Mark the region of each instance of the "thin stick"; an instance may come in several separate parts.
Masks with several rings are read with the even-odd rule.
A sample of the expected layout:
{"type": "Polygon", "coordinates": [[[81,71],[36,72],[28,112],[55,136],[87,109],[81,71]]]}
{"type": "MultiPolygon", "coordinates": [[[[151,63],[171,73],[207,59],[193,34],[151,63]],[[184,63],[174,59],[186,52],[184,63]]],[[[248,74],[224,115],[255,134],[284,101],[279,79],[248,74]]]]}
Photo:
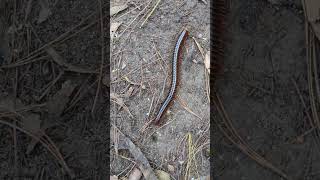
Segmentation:
{"type": "Polygon", "coordinates": [[[36,98],[37,100],[38,101],[39,101],[45,96],[49,93],[50,90],[57,82],[62,76],[64,73],[64,71],[61,71],[57,77],[50,83],[48,87],[46,87],[44,91],[40,96],[41,97],[36,98]]]}
{"type": "Polygon", "coordinates": [[[46,44],[34,51],[30,53],[27,57],[21,59],[25,59],[30,58],[30,56],[34,55],[42,50],[47,47],[59,41],[64,39],[64,40],[68,39],[78,33],[81,32],[91,26],[96,23],[98,21],[94,21],[88,25],[90,25],[90,26],[86,26],[73,34],[72,34],[68,36],[71,32],[75,30],[82,25],[89,19],[94,16],[97,12],[94,12],[80,22],[80,23],[73,27],[68,31],[64,33],[54,40],[46,44]]]}
{"type": "Polygon", "coordinates": [[[140,133],[144,133],[144,132],[148,126],[152,123],[152,119],[149,118],[151,113],[152,108],[154,104],[154,102],[156,91],[154,91],[151,103],[150,102],[150,106],[148,111],[147,118],[145,119],[149,119],[139,130],[140,133]]]}
{"type": "Polygon", "coordinates": [[[153,13],[154,11],[157,7],[161,1],[162,0],[158,0],[156,4],[146,18],[141,25],[140,28],[142,28],[142,27],[153,13]]]}
{"type": "Polygon", "coordinates": [[[299,96],[301,102],[304,108],[306,114],[311,126],[314,128],[314,127],[311,116],[310,115],[308,111],[308,109],[305,102],[303,98],[300,90],[296,82],[292,77],[291,80],[293,83],[299,96]]]}
{"type": "Polygon", "coordinates": [[[52,142],[50,138],[49,139],[49,143],[46,139],[37,137],[36,135],[30,132],[29,131],[19,127],[14,124],[12,124],[8,122],[1,120],[0,119],[0,123],[8,126],[13,128],[14,127],[18,130],[30,136],[40,142],[53,156],[59,160],[60,164],[64,167],[69,174],[71,178],[74,178],[75,175],[72,173],[70,172],[72,172],[61,157],[59,151],[54,144],[50,144],[50,142],[52,142]]]}
{"type": "Polygon", "coordinates": [[[150,0],[148,4],[146,5],[144,9],[139,12],[136,16],[128,25],[121,33],[118,37],[119,38],[122,36],[131,25],[145,10],[150,4],[152,1],[153,0],[150,0]]]}
{"type": "Polygon", "coordinates": [[[12,63],[8,65],[4,65],[0,67],[2,68],[12,68],[28,64],[34,62],[42,60],[45,60],[49,58],[51,56],[45,55],[47,56],[43,56],[36,58],[34,58],[30,60],[23,60],[12,63]]]}
{"type": "MultiPolygon", "coordinates": [[[[206,87],[205,88],[208,101],[210,104],[210,77],[208,69],[204,66],[205,83],[206,87]]],[[[203,63],[204,62],[206,61],[206,57],[205,57],[203,48],[201,46],[193,36],[192,38],[196,44],[199,51],[203,59],[203,63]]]]}
{"type": "MultiPolygon", "coordinates": [[[[306,56],[307,64],[308,70],[307,68],[308,74],[308,81],[309,97],[311,106],[311,110],[313,119],[311,126],[319,128],[319,118],[317,110],[316,105],[314,94],[313,82],[313,78],[312,73],[313,75],[312,67],[313,63],[312,62],[312,52],[311,35],[312,37],[312,34],[314,39],[314,35],[312,31],[309,26],[308,18],[307,13],[306,4],[305,0],[301,0],[303,5],[305,20],[305,32],[306,44],[305,44],[307,51],[306,56]]],[[[320,147],[319,136],[320,136],[318,131],[316,129],[315,133],[315,137],[318,147],[320,147]]]]}
{"type": "Polygon", "coordinates": [[[270,169],[271,170],[286,179],[290,179],[286,174],[269,162],[262,157],[251,148],[239,135],[233,126],[231,120],[225,110],[221,101],[219,97],[215,92],[214,94],[214,98],[213,103],[214,101],[215,106],[224,122],[227,127],[228,131],[232,134],[232,136],[228,135],[226,131],[220,126],[218,121],[215,120],[221,130],[228,139],[239,148],[242,152],[246,154],[258,163],[263,166],[270,169]]]}

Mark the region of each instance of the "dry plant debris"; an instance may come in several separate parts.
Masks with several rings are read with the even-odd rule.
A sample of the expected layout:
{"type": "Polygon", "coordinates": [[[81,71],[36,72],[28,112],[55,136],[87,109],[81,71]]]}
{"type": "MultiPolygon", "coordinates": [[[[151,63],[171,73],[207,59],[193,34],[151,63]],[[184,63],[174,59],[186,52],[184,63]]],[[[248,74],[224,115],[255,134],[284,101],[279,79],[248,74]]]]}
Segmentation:
{"type": "Polygon", "coordinates": [[[81,73],[98,73],[95,71],[93,71],[85,69],[78,67],[75,66],[67,63],[66,62],[63,58],[55,49],[51,47],[48,47],[45,49],[46,51],[52,58],[56,63],[66,69],[64,70],[67,71],[71,71],[81,73]]]}
{"type": "Polygon", "coordinates": [[[239,134],[233,125],[233,124],[223,105],[221,100],[217,93],[215,91],[213,98],[214,107],[217,109],[219,115],[223,122],[219,122],[214,116],[213,118],[216,124],[226,137],[244,153],[261,165],[271,170],[275,173],[286,179],[292,179],[288,175],[268,161],[260,155],[247,144],[239,134]]]}
{"type": "Polygon", "coordinates": [[[206,56],[204,50],[197,40],[193,37],[192,38],[196,44],[198,48],[198,50],[199,50],[204,62],[205,74],[204,72],[205,78],[205,88],[208,100],[210,103],[210,75],[209,77],[210,69],[210,51],[207,51],[206,56]]]}
{"type": "Polygon", "coordinates": [[[48,110],[49,115],[52,117],[58,117],[62,114],[65,107],[69,100],[69,98],[73,91],[75,87],[75,85],[69,80],[65,82],[62,85],[61,89],[51,98],[49,100],[46,105],[46,107],[48,110]]]}
{"type": "Polygon", "coordinates": [[[319,12],[320,6],[320,1],[316,0],[307,0],[309,1],[302,0],[303,4],[305,4],[305,10],[304,8],[306,15],[305,13],[307,21],[308,20],[312,27],[314,32],[318,39],[320,39],[320,26],[319,22],[320,16],[319,12]]]}
{"type": "Polygon", "coordinates": [[[127,4],[123,4],[123,5],[112,6],[110,9],[110,16],[112,16],[128,8],[128,5],[127,4]]]}
{"type": "Polygon", "coordinates": [[[142,28],[145,23],[146,23],[149,18],[153,13],[161,1],[162,0],[158,0],[154,7],[153,8],[147,16],[146,18],[141,25],[140,28],[142,28]]]}
{"type": "Polygon", "coordinates": [[[112,125],[111,128],[111,134],[113,134],[112,132],[114,131],[118,131],[119,135],[119,149],[125,149],[129,150],[131,154],[134,158],[136,163],[140,170],[143,174],[146,179],[155,180],[157,180],[157,178],[152,169],[149,163],[149,162],[139,148],[128,138],[119,130],[116,126],[112,125]]]}
{"type": "Polygon", "coordinates": [[[202,119],[199,115],[194,112],[189,108],[184,100],[182,100],[177,94],[177,99],[181,106],[187,111],[192,114],[196,117],[200,119],[201,121],[202,119]]]}
{"type": "Polygon", "coordinates": [[[319,58],[318,54],[318,50],[317,46],[319,45],[319,40],[316,36],[316,31],[312,25],[314,22],[315,18],[320,18],[314,13],[315,9],[319,9],[319,3],[314,1],[308,1],[302,0],[305,18],[306,19],[305,24],[305,31],[306,45],[305,43],[306,50],[306,54],[308,78],[308,83],[309,97],[311,109],[311,121],[310,123],[311,127],[310,132],[314,131],[313,136],[315,139],[317,146],[320,147],[320,124],[319,113],[318,115],[319,110],[320,90],[319,78],[318,69],[318,64],[317,62],[319,58]]]}
{"type": "Polygon", "coordinates": [[[40,10],[37,22],[39,24],[43,22],[51,15],[51,11],[49,7],[49,3],[48,0],[39,0],[39,3],[41,7],[41,10],[40,10]]]}
{"type": "Polygon", "coordinates": [[[114,22],[115,23],[111,23],[110,28],[110,32],[111,42],[117,35],[117,33],[116,32],[122,23],[114,22]]]}
{"type": "MultiPolygon", "coordinates": [[[[188,6],[188,2],[184,2],[174,3],[175,7],[170,2],[158,0],[150,0],[146,1],[136,1],[128,3],[129,8],[122,13],[113,16],[111,22],[112,29],[111,33],[115,33],[116,37],[111,43],[111,95],[111,101],[114,105],[112,111],[114,124],[120,127],[128,136],[136,141],[134,136],[143,137],[137,143],[143,152],[145,147],[151,146],[150,151],[144,155],[150,159],[157,168],[153,169],[161,169],[166,175],[179,176],[185,176],[184,167],[175,167],[176,163],[172,163],[173,168],[172,173],[158,165],[158,156],[160,156],[154,148],[157,146],[157,140],[150,145],[150,141],[153,141],[153,136],[148,136],[152,134],[155,136],[160,135],[157,131],[166,129],[168,124],[175,121],[170,121],[159,129],[155,129],[149,125],[153,122],[151,120],[161,99],[156,96],[161,93],[166,87],[171,57],[167,57],[175,47],[167,48],[167,44],[169,45],[173,31],[162,29],[162,22],[172,21],[165,16],[181,12],[186,18],[189,14],[178,8],[188,6]],[[156,28],[153,34],[149,34],[149,28],[156,28]],[[152,133],[145,133],[146,129],[152,131],[152,133]],[[162,81],[159,87],[155,83],[162,81]],[[124,111],[119,112],[122,107],[124,111]],[[130,128],[132,132],[127,132],[130,128]],[[138,133],[134,130],[138,129],[138,133]]],[[[199,108],[194,109],[193,104],[182,101],[179,102],[188,113],[182,113],[187,115],[189,119],[197,118],[202,119],[197,113],[199,108]]],[[[114,143],[115,153],[117,158],[117,150],[121,149],[121,140],[114,143]]],[[[117,173],[122,172],[123,168],[115,165],[113,170],[117,173]]],[[[204,6],[202,2],[193,1],[191,4],[204,6]]],[[[201,62],[201,77],[203,72],[205,72],[205,68],[201,62]]],[[[206,101],[206,93],[204,90],[203,95],[199,95],[206,101]]],[[[158,150],[166,152],[164,147],[158,150]]],[[[182,129],[181,137],[185,134],[182,129]]],[[[203,77],[199,78],[203,83],[203,77]]],[[[204,61],[199,58],[200,62],[204,61]]]]}
{"type": "Polygon", "coordinates": [[[142,172],[137,168],[134,168],[130,174],[128,178],[128,180],[140,180],[142,176],[142,172]]]}
{"type": "MultiPolygon", "coordinates": [[[[14,105],[12,109],[0,108],[0,117],[1,131],[3,136],[1,140],[6,143],[7,148],[1,148],[1,156],[9,152],[6,156],[8,161],[1,161],[1,167],[6,167],[0,171],[0,179],[4,178],[15,179],[32,177],[34,179],[77,179],[85,176],[90,179],[102,172],[98,166],[102,167],[105,162],[96,160],[108,156],[96,149],[104,142],[100,136],[98,142],[93,142],[94,134],[85,135],[92,127],[97,126],[102,127],[102,122],[95,121],[105,113],[103,112],[96,113],[98,117],[87,123],[87,119],[91,118],[88,113],[84,113],[89,111],[88,105],[92,104],[93,90],[97,84],[97,75],[102,73],[98,69],[100,64],[96,61],[99,47],[106,44],[98,40],[99,32],[98,24],[99,20],[105,21],[108,16],[105,12],[109,2],[105,1],[100,5],[94,1],[63,1],[37,0],[17,1],[5,0],[0,2],[0,69],[0,86],[1,96],[12,93],[14,105]],[[1,57],[6,55],[3,51],[3,37],[7,38],[9,50],[8,59],[1,57]],[[74,92],[76,83],[87,78],[85,86],[74,92]],[[37,169],[26,175],[23,170],[30,167],[37,169]],[[97,161],[91,166],[87,166],[84,161],[97,161]],[[87,145],[88,148],[74,148],[75,144],[80,146],[87,145]],[[103,15],[97,8],[103,9],[103,15]],[[76,164],[76,173],[72,171],[76,164]],[[19,100],[24,103],[21,108],[19,100]],[[77,158],[85,154],[86,157],[77,158]],[[93,143],[99,146],[92,147],[93,143]],[[1,24],[4,19],[5,25],[1,24]],[[76,104],[75,108],[69,109],[76,104]],[[91,95],[85,97],[86,93],[91,95]],[[88,171],[83,171],[84,167],[88,171]],[[58,128],[50,128],[54,126],[58,128]]],[[[105,99],[101,98],[100,102],[105,104],[105,99]]],[[[102,91],[101,96],[107,94],[102,91]]],[[[104,69],[108,66],[101,65],[104,69]]],[[[97,130],[92,132],[96,134],[97,130]]]]}
{"type": "Polygon", "coordinates": [[[206,53],[204,61],[205,67],[210,74],[210,51],[206,51],[208,52],[206,53]]]}
{"type": "MultiPolygon", "coordinates": [[[[54,126],[58,124],[55,120],[58,119],[63,112],[66,106],[69,101],[69,98],[75,87],[76,86],[70,82],[72,81],[68,81],[64,82],[61,89],[51,98],[49,100],[46,104],[45,108],[47,109],[49,119],[46,119],[39,130],[41,129],[42,133],[45,134],[45,131],[49,128],[54,126]]],[[[38,140],[33,138],[27,148],[27,154],[30,154],[38,142],[38,140]]],[[[42,134],[37,132],[39,136],[42,136],[42,134]]]]}
{"type": "Polygon", "coordinates": [[[40,125],[41,121],[39,115],[34,113],[26,112],[19,112],[19,109],[25,109],[24,105],[17,99],[18,104],[17,105],[18,109],[15,109],[14,102],[13,98],[9,96],[9,97],[3,99],[0,104],[6,104],[6,106],[0,106],[0,123],[16,129],[28,135],[37,142],[39,141],[59,162],[65,169],[72,179],[76,176],[68,166],[59,150],[52,140],[40,129],[40,125]]]}
{"type": "Polygon", "coordinates": [[[130,111],[129,109],[125,104],[123,99],[118,95],[114,93],[111,93],[110,95],[111,101],[115,102],[116,103],[120,106],[119,111],[121,107],[122,108],[128,113],[131,118],[133,118],[133,116],[130,111]]]}
{"type": "Polygon", "coordinates": [[[170,176],[167,172],[160,170],[156,170],[156,174],[158,178],[158,180],[170,180],[171,179],[170,176]]]}
{"type": "Polygon", "coordinates": [[[112,176],[110,176],[110,180],[118,180],[118,176],[114,175],[112,176]]]}

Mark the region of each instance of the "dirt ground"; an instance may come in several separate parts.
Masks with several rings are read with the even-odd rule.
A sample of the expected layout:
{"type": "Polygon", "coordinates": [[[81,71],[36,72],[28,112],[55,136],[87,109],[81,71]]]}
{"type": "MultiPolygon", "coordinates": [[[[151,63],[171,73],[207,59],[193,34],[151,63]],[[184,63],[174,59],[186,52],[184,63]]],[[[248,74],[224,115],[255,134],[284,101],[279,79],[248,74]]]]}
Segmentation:
{"type": "MultiPolygon", "coordinates": [[[[193,38],[198,42],[205,52],[209,50],[210,12],[209,4],[201,1],[187,0],[174,0],[162,1],[156,6],[157,1],[128,1],[128,9],[112,17],[110,23],[122,23],[117,31],[116,36],[111,44],[111,85],[110,90],[116,98],[111,98],[111,123],[115,126],[138,146],[148,160],[153,170],[161,170],[170,174],[171,178],[178,179],[185,179],[187,174],[190,179],[208,175],[210,170],[209,155],[209,114],[210,108],[205,83],[205,68],[203,58],[193,38]],[[190,34],[183,49],[183,58],[180,71],[181,75],[177,97],[163,118],[164,126],[158,127],[148,122],[154,118],[158,109],[168,93],[171,75],[171,65],[175,43],[183,28],[187,28],[190,34]],[[156,5],[155,10],[145,24],[140,28],[149,13],[156,5]],[[190,146],[196,153],[194,158],[189,150],[190,146]],[[121,106],[119,102],[123,102],[127,108],[121,106]],[[187,166],[191,166],[188,171],[187,166]]],[[[113,143],[111,150],[111,174],[122,177],[128,174],[136,166],[134,157],[130,153],[121,151],[117,152],[117,143],[113,143]]],[[[111,1],[111,7],[127,3],[122,0],[118,1],[111,1]]]]}
{"type": "Polygon", "coordinates": [[[35,180],[54,179],[58,180],[67,179],[104,179],[108,174],[109,159],[108,142],[109,92],[108,83],[102,83],[102,80],[109,76],[108,72],[109,68],[102,63],[102,51],[105,55],[109,49],[106,44],[109,33],[109,29],[107,25],[107,16],[110,12],[105,8],[108,1],[102,1],[100,5],[94,0],[69,1],[59,0],[38,0],[18,1],[5,0],[0,2],[0,115],[0,179],[31,179],[35,180]],[[104,38],[100,26],[100,6],[102,10],[104,27],[104,38]]]}
{"type": "MultiPolygon", "coordinates": [[[[120,179],[128,178],[142,162],[143,155],[154,172],[168,175],[173,179],[190,179],[210,175],[210,155],[212,155],[215,180],[259,180],[282,179],[279,175],[260,165],[241,151],[224,136],[215,123],[210,124],[210,117],[217,117],[216,111],[211,112],[207,92],[204,57],[210,46],[210,7],[203,0],[169,0],[165,1],[111,0],[111,7],[123,8],[111,17],[111,26],[119,26],[109,35],[107,1],[85,0],[72,1],[60,0],[36,0],[20,1],[2,0],[0,6],[0,179],[95,179],[100,180],[109,176],[108,171],[120,179]],[[183,49],[179,85],[177,96],[163,118],[163,125],[158,127],[150,123],[165,98],[170,85],[171,64],[175,43],[182,28],[187,28],[190,34],[183,49]],[[122,142],[121,136],[127,138],[127,142],[132,142],[134,147],[122,142]],[[212,133],[211,142],[214,149],[210,149],[209,127],[212,133]],[[109,122],[115,131],[109,132],[109,122]],[[110,49],[110,67],[107,61],[110,49]],[[138,150],[143,154],[136,157],[138,150]],[[204,49],[202,55],[198,47],[204,49]],[[112,140],[109,145],[109,135],[112,140]]],[[[296,139],[311,128],[297,91],[297,86],[309,109],[304,23],[304,17],[300,0],[238,0],[230,3],[226,57],[223,63],[223,71],[214,85],[235,128],[243,139],[259,154],[293,179],[319,179],[318,161],[319,155],[312,132],[301,138],[296,139]]]]}
{"type": "MultiPolygon", "coordinates": [[[[231,6],[229,25],[229,40],[224,63],[224,73],[215,86],[217,88],[226,110],[232,120],[234,126],[244,140],[257,152],[276,167],[284,172],[293,179],[319,179],[318,161],[319,155],[311,132],[302,138],[296,138],[308,131],[311,127],[297,92],[294,81],[301,92],[303,98],[309,108],[304,23],[303,9],[300,0],[270,0],[266,1],[248,0],[239,1],[232,1],[231,6]]],[[[261,180],[284,179],[268,169],[261,166],[238,149],[224,137],[217,127],[212,127],[214,148],[214,166],[216,179],[226,180],[250,180],[257,179],[261,180]]]]}

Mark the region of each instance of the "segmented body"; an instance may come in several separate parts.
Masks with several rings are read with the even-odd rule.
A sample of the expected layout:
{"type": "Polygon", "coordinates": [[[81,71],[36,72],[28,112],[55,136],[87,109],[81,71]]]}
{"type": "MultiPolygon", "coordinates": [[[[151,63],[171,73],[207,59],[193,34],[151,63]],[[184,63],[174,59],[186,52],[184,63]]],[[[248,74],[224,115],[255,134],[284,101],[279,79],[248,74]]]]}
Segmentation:
{"type": "Polygon", "coordinates": [[[169,104],[172,100],[176,91],[177,86],[178,72],[178,68],[179,64],[178,63],[180,54],[182,50],[183,41],[184,41],[188,34],[188,32],[187,30],[183,30],[181,34],[180,34],[175,46],[173,57],[172,66],[172,77],[170,90],[165,100],[161,106],[159,110],[155,119],[155,121],[158,125],[159,123],[161,118],[164,113],[168,107],[169,104]]]}

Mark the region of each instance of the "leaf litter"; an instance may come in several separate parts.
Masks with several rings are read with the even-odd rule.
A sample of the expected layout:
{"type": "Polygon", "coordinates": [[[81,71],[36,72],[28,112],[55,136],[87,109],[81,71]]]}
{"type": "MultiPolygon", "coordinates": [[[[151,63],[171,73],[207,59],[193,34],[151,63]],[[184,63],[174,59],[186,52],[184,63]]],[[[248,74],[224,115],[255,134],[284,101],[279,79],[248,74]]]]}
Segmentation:
{"type": "Polygon", "coordinates": [[[51,14],[51,10],[50,9],[48,0],[39,0],[39,4],[41,8],[41,10],[40,10],[37,22],[39,24],[43,22],[48,19],[48,18],[51,14]]]}
{"type": "Polygon", "coordinates": [[[131,118],[133,118],[133,116],[130,111],[129,109],[124,102],[123,98],[121,98],[118,94],[114,93],[110,93],[110,95],[111,101],[112,101],[114,102],[120,106],[119,109],[120,110],[122,108],[128,113],[131,118]]]}
{"type": "Polygon", "coordinates": [[[110,9],[110,16],[112,16],[128,8],[128,5],[127,4],[123,4],[123,5],[112,6],[110,9]]]}
{"type": "Polygon", "coordinates": [[[142,152],[139,147],[138,147],[127,137],[114,125],[112,123],[111,130],[111,134],[114,134],[114,131],[117,131],[117,134],[119,134],[119,138],[118,147],[120,149],[128,149],[132,156],[133,156],[136,163],[143,175],[144,175],[145,179],[156,180],[158,179],[156,175],[150,165],[149,162],[142,152]]]}
{"type": "MultiPolygon", "coordinates": [[[[56,119],[59,119],[65,108],[65,107],[69,101],[70,96],[74,90],[75,86],[74,83],[73,85],[69,79],[68,81],[64,82],[61,89],[51,98],[50,98],[45,107],[47,109],[48,113],[48,119],[46,119],[41,127],[42,132],[45,133],[45,131],[49,128],[57,125],[56,119]]],[[[27,148],[27,154],[30,154],[38,142],[37,140],[33,139],[27,148]]]]}
{"type": "Polygon", "coordinates": [[[19,111],[22,109],[28,109],[18,98],[12,98],[15,96],[9,95],[1,98],[0,105],[0,123],[16,129],[28,135],[32,138],[31,142],[27,148],[27,154],[31,152],[30,144],[40,142],[59,162],[65,169],[71,178],[74,178],[75,176],[74,172],[69,168],[62,156],[59,150],[50,137],[46,135],[44,131],[42,131],[41,124],[42,121],[39,114],[27,111],[19,111]],[[8,120],[18,122],[16,125],[8,120]]]}

